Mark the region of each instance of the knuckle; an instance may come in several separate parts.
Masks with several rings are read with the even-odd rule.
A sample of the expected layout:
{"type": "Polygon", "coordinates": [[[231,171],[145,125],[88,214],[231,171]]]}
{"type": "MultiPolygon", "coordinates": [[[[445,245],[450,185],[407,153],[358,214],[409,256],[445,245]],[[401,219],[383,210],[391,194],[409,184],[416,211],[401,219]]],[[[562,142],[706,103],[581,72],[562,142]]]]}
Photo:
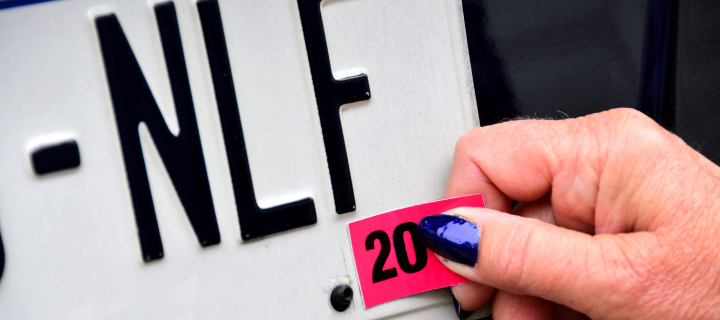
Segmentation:
{"type": "Polygon", "coordinates": [[[479,128],[475,128],[467,131],[459,137],[456,143],[455,148],[455,152],[456,156],[468,155],[474,150],[474,146],[478,144],[479,140],[483,138],[483,132],[487,130],[481,127],[479,128]]]}
{"type": "Polygon", "coordinates": [[[617,109],[612,109],[605,112],[606,116],[612,120],[617,120],[633,122],[638,123],[655,123],[653,120],[643,113],[635,109],[629,108],[615,108],[617,109]]]}
{"type": "Polygon", "coordinates": [[[615,109],[610,111],[609,110],[610,119],[610,123],[614,124],[619,130],[635,134],[639,134],[640,137],[646,137],[651,138],[657,136],[657,134],[664,131],[656,122],[639,111],[632,109],[615,109]]]}
{"type": "Polygon", "coordinates": [[[609,125],[619,131],[635,131],[639,132],[643,131],[647,131],[647,129],[653,129],[653,131],[659,131],[661,128],[656,122],[638,110],[626,108],[617,108],[596,114],[593,118],[595,119],[594,124],[598,126],[609,125]]]}
{"type": "Polygon", "coordinates": [[[472,140],[472,138],[473,132],[477,129],[472,129],[468,131],[461,135],[456,144],[455,149],[457,151],[462,151],[468,148],[469,147],[472,140]]]}
{"type": "Polygon", "coordinates": [[[678,152],[678,138],[663,128],[650,118],[641,112],[634,109],[625,109],[615,109],[607,111],[597,118],[595,122],[596,131],[605,132],[599,135],[607,135],[604,141],[606,141],[606,148],[610,151],[619,152],[623,155],[632,156],[632,158],[641,159],[665,158],[678,152]],[[618,148],[619,144],[624,147],[618,148]]]}

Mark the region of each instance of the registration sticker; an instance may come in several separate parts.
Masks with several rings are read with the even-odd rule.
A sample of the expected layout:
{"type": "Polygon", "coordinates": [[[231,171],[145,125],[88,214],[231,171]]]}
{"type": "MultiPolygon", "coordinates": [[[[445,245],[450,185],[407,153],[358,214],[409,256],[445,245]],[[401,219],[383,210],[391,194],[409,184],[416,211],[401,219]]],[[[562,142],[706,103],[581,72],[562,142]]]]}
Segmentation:
{"type": "Polygon", "coordinates": [[[467,282],[468,280],[450,271],[420,242],[415,232],[418,223],[423,217],[444,212],[459,207],[485,207],[482,193],[432,202],[392,211],[350,223],[348,227],[363,301],[366,308],[414,294],[467,282]]]}

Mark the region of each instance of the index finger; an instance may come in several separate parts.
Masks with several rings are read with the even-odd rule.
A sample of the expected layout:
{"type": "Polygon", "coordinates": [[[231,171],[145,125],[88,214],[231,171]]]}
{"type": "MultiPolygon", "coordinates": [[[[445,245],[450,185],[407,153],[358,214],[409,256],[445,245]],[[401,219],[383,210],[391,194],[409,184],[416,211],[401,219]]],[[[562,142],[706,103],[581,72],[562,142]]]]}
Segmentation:
{"type": "MultiPolygon", "coordinates": [[[[452,170],[445,197],[455,197],[469,194],[482,193],[488,208],[504,212],[509,212],[512,199],[527,202],[537,200],[548,192],[552,186],[552,169],[557,166],[557,156],[551,156],[554,150],[547,145],[548,140],[541,137],[550,135],[550,131],[556,131],[552,135],[561,140],[568,140],[567,135],[559,134],[557,130],[562,130],[563,123],[552,122],[545,120],[522,120],[503,123],[470,130],[459,139],[456,146],[452,170]]],[[[568,141],[556,141],[554,145],[563,145],[568,141]]]]}
{"type": "Polygon", "coordinates": [[[660,163],[654,159],[662,159],[677,152],[670,134],[643,114],[631,109],[616,109],[575,119],[557,120],[526,120],[512,121],[470,130],[458,140],[453,166],[446,193],[447,198],[474,193],[483,193],[487,207],[508,213],[511,199],[523,202],[531,202],[539,199],[550,192],[552,209],[559,226],[593,234],[597,226],[596,219],[610,231],[619,232],[633,227],[639,213],[646,210],[646,205],[631,212],[622,209],[634,204],[636,196],[651,194],[658,182],[648,178],[660,163]],[[604,188],[600,194],[601,182],[604,188]]]}

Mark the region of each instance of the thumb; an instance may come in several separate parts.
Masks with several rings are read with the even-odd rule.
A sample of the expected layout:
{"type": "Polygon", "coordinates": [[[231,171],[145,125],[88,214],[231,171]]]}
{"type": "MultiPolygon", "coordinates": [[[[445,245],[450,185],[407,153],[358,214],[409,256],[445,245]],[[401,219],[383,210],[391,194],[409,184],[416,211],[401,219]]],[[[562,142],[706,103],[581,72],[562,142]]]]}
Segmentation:
{"type": "Polygon", "coordinates": [[[658,241],[654,234],[646,232],[616,235],[590,235],[563,228],[533,219],[516,216],[485,208],[458,208],[444,214],[425,217],[418,225],[417,234],[423,243],[438,255],[440,259],[449,269],[470,280],[516,294],[534,296],[559,303],[589,315],[598,311],[620,305],[634,293],[642,283],[653,243],[658,241]],[[635,288],[630,292],[622,292],[621,288],[635,288]]]}

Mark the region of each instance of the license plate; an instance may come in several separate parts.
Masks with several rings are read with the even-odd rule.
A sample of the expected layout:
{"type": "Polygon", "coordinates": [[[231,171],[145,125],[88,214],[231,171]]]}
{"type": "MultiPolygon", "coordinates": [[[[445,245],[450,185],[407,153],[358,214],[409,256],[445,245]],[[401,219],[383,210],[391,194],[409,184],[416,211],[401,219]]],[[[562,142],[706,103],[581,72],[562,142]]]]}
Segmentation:
{"type": "Polygon", "coordinates": [[[269,319],[382,318],[390,316],[418,319],[455,316],[448,289],[415,295],[367,309],[362,304],[347,231],[347,223],[398,208],[443,198],[457,137],[478,124],[460,1],[375,0],[179,1],[104,1],[53,1],[7,8],[0,11],[0,229],[5,260],[0,286],[0,318],[49,319],[269,319]],[[348,310],[336,312],[328,299],[333,287],[347,283],[356,294],[348,310]]]}

